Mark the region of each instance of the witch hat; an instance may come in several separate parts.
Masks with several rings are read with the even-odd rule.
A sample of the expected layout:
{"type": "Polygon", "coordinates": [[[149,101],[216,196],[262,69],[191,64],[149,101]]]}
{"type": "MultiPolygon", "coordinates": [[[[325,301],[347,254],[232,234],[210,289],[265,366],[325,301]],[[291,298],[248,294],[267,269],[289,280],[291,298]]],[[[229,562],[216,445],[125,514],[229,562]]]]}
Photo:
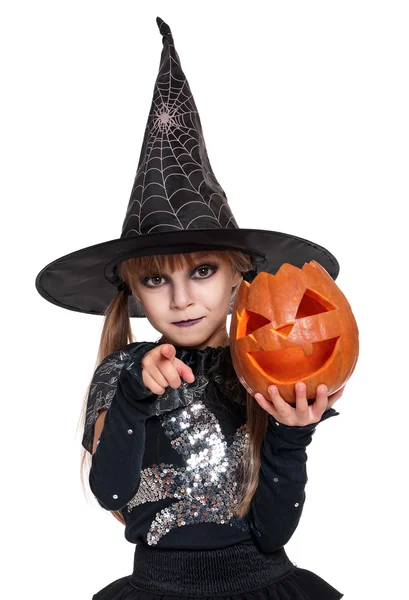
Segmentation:
{"type": "MultiPolygon", "coordinates": [[[[132,257],[160,254],[184,253],[212,249],[233,249],[249,254],[254,268],[242,276],[250,281],[260,270],[274,274],[285,261],[299,267],[312,260],[319,262],[335,280],[339,272],[339,264],[333,255],[325,248],[300,237],[272,231],[255,229],[240,229],[231,211],[224,191],[216,179],[209,161],[197,108],[187,80],[183,72],[169,26],[158,16],[157,21],[163,43],[160,64],[137,170],[120,237],[78,250],[51,262],[38,273],[35,283],[37,291],[48,301],[66,309],[102,316],[122,283],[117,271],[119,263],[132,257]]],[[[129,317],[145,317],[143,309],[133,296],[129,296],[129,317]]]]}

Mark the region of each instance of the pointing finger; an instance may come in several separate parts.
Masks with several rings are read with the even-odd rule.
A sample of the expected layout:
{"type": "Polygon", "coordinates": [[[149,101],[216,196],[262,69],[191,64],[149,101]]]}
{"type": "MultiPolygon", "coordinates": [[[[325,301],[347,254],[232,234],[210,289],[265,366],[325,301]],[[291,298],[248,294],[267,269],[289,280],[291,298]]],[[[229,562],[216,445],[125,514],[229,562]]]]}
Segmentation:
{"type": "Polygon", "coordinates": [[[176,348],[171,344],[163,344],[159,346],[161,355],[162,355],[170,360],[171,360],[175,357],[176,353],[176,348]]]}

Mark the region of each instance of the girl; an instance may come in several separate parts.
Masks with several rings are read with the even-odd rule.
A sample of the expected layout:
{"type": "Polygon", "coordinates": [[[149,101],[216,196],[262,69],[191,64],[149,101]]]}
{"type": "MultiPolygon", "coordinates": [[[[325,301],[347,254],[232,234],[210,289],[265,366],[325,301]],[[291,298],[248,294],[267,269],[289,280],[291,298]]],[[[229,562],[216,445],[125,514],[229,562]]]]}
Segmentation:
{"type": "Polygon", "coordinates": [[[317,399],[310,407],[302,390],[297,391],[297,405],[294,409],[274,391],[268,400],[256,393],[261,409],[240,385],[232,367],[226,322],[229,306],[249,261],[244,254],[232,251],[220,251],[132,258],[119,265],[121,275],[142,307],[149,321],[163,336],[155,343],[127,343],[130,328],[125,285],[108,308],[99,355],[105,355],[94,375],[87,404],[87,423],[82,444],[93,454],[89,480],[91,488],[100,505],[114,514],[125,526],[125,539],[136,544],[134,572],[109,584],[93,596],[93,600],[167,600],[172,598],[287,599],[335,599],[344,596],[316,574],[291,564],[283,548],[298,526],[305,500],[307,446],[310,442],[317,423],[337,414],[331,407],[342,394],[342,389],[328,398],[325,389],[317,390],[317,399]],[[193,319],[190,325],[183,326],[176,323],[193,319]]]}
{"type": "Polygon", "coordinates": [[[60,258],[43,268],[36,278],[36,288],[45,299],[66,309],[105,316],[97,364],[83,407],[82,467],[90,460],[89,485],[101,508],[110,511],[125,527],[125,539],[136,545],[133,573],[109,584],[93,596],[94,600],[161,600],[196,598],[240,600],[336,600],[343,595],[316,574],[294,566],[283,549],[299,523],[305,500],[307,447],[319,422],[338,414],[332,407],[342,390],[328,398],[325,387],[318,386],[315,402],[309,405],[303,389],[297,390],[296,408],[289,405],[272,389],[269,398],[249,395],[241,385],[232,365],[226,321],[237,289],[243,279],[250,281],[260,271],[275,273],[284,261],[299,266],[316,259],[335,280],[340,269],[335,258],[327,249],[302,238],[272,231],[239,228],[209,161],[197,108],[182,68],[168,24],[156,18],[164,43],[138,167],[120,238],[85,248],[60,258]],[[129,318],[146,318],[162,336],[155,342],[135,342],[129,318]]]}

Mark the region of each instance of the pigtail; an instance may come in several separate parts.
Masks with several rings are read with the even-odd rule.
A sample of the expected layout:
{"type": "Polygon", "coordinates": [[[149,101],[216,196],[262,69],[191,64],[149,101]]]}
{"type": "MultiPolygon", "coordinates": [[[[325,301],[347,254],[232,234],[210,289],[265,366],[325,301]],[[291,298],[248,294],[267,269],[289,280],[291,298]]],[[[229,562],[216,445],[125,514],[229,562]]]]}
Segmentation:
{"type": "Polygon", "coordinates": [[[245,453],[246,457],[242,464],[242,469],[240,475],[240,485],[238,501],[234,511],[237,516],[241,518],[245,516],[250,510],[252,500],[257,490],[259,481],[259,473],[261,461],[260,456],[260,448],[267,429],[268,421],[268,414],[247,391],[246,393],[247,415],[247,429],[249,436],[249,440],[245,447],[245,453]]]}
{"type": "Polygon", "coordinates": [[[97,360],[98,364],[108,355],[112,352],[134,342],[129,312],[129,296],[127,291],[124,286],[114,297],[105,313],[105,317],[103,326],[97,360]]]}

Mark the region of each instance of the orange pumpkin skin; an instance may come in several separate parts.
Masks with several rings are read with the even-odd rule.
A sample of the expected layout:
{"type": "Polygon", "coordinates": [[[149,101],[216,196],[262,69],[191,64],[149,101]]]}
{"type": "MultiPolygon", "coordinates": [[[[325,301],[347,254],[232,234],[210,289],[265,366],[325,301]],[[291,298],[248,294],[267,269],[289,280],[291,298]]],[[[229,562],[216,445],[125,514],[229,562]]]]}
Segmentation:
{"type": "Polygon", "coordinates": [[[359,333],[355,319],[347,299],[325,269],[314,260],[300,268],[287,263],[283,264],[275,275],[260,271],[251,284],[243,280],[236,294],[230,328],[230,346],[233,365],[240,382],[253,397],[257,391],[270,400],[268,385],[276,384],[281,396],[288,404],[296,405],[295,382],[305,382],[307,399],[315,399],[317,385],[327,384],[329,395],[341,388],[351,376],[357,362],[359,349],[359,333]]]}

